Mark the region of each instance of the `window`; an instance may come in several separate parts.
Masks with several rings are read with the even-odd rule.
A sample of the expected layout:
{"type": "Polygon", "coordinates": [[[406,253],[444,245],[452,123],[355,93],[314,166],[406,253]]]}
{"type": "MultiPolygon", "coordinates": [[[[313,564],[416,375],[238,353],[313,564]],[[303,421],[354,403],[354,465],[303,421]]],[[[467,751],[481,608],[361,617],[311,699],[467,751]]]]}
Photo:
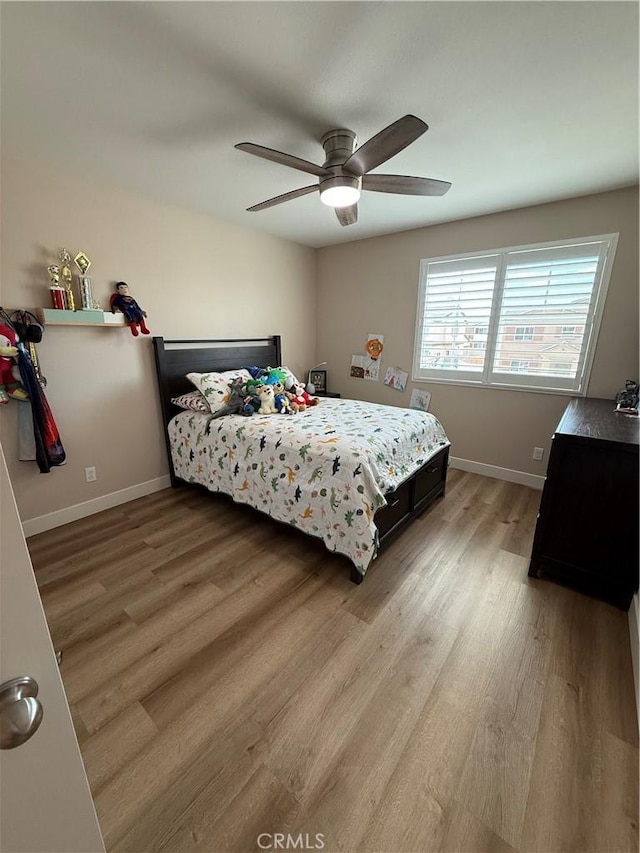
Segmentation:
{"type": "Polygon", "coordinates": [[[504,249],[485,253],[423,260],[421,264],[413,371],[414,380],[438,381],[546,391],[585,393],[618,234],[504,249]]]}
{"type": "Polygon", "coordinates": [[[515,328],[513,336],[513,341],[533,341],[535,329],[531,326],[520,326],[515,328]]]}

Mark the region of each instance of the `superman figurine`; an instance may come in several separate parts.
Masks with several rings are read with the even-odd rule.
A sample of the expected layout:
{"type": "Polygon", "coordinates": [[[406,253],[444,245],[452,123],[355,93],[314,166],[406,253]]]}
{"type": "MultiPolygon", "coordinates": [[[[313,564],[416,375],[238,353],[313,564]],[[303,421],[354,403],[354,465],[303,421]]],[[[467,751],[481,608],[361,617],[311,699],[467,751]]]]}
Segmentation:
{"type": "Polygon", "coordinates": [[[139,305],[135,299],[128,294],[128,286],[126,282],[119,281],[115,285],[115,291],[110,298],[110,308],[112,313],[116,314],[116,309],[122,312],[133,336],[138,336],[138,326],[144,335],[150,334],[150,330],[146,327],[145,320],[147,314],[139,305]]]}

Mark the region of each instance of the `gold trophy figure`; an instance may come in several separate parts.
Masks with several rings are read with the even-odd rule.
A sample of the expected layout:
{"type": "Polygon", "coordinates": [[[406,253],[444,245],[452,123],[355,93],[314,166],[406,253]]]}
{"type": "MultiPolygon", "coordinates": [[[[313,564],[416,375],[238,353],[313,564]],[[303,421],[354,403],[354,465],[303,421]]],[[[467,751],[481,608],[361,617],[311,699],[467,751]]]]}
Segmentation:
{"type": "Polygon", "coordinates": [[[66,292],[66,296],[69,310],[74,311],[76,310],[74,297],[72,289],[72,272],[70,267],[71,259],[69,252],[64,248],[59,254],[60,264],[60,276],[66,292]]]}
{"type": "Polygon", "coordinates": [[[91,277],[85,275],[92,263],[84,252],[80,252],[74,257],[74,262],[80,272],[78,279],[82,306],[82,310],[94,310],[94,301],[92,295],[91,277]]]}

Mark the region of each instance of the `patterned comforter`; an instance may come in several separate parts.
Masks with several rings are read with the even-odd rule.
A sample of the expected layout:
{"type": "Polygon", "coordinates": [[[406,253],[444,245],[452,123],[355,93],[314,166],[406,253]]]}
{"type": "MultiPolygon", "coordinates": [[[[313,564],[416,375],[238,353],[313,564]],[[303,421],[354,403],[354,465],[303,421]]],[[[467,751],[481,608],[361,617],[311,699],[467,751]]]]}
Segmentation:
{"type": "Polygon", "coordinates": [[[185,411],[174,417],[168,426],[175,474],[183,479],[232,496],[235,501],[250,505],[313,536],[322,538],[328,549],[347,555],[363,576],[376,553],[378,540],[373,514],[386,503],[384,495],[395,488],[449,442],[439,421],[429,413],[358,401],[326,398],[317,406],[292,416],[281,415],[251,416],[229,415],[215,420],[209,415],[185,411]]]}

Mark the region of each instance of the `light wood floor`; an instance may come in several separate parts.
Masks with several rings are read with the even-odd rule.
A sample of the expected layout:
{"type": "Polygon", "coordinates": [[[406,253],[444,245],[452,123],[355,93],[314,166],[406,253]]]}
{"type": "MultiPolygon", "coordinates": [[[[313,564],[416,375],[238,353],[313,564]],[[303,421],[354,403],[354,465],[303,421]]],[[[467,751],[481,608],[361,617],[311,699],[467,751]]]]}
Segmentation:
{"type": "Polygon", "coordinates": [[[351,585],[347,560],[327,553],[322,545],[256,514],[195,489],[167,490],[29,539],[29,545],[56,648],[63,650],[62,673],[108,851],[253,851],[260,833],[308,833],[311,847],[322,832],[326,851],[545,851],[632,851],[638,849],[638,746],[627,614],[550,582],[527,579],[527,567],[540,493],[527,488],[451,470],[447,496],[411,526],[374,563],[362,586],[351,585]]]}

